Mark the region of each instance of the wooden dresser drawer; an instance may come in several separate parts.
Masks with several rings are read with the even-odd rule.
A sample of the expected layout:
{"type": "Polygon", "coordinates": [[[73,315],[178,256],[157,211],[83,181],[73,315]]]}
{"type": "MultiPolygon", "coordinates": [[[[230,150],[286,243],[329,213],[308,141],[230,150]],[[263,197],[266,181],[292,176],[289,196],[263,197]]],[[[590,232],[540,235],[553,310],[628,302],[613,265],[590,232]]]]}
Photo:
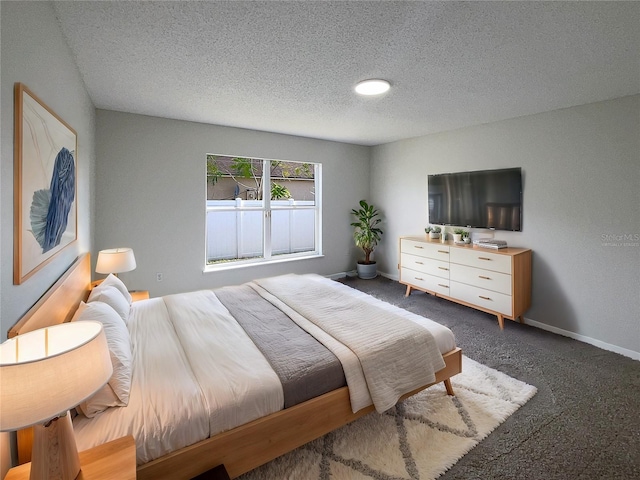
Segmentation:
{"type": "Polygon", "coordinates": [[[511,275],[494,271],[467,266],[454,263],[450,263],[450,280],[475,286],[507,295],[511,295],[512,281],[511,275]]]}
{"type": "Polygon", "coordinates": [[[512,316],[512,297],[508,295],[457,282],[450,282],[451,296],[457,299],[470,304],[476,305],[489,310],[501,313],[507,316],[512,316]]]}
{"type": "Polygon", "coordinates": [[[448,242],[444,244],[421,236],[399,238],[399,260],[400,282],[406,286],[405,296],[409,296],[414,288],[475,308],[493,313],[497,316],[498,324],[502,330],[505,318],[523,322],[523,314],[531,305],[531,250],[522,248],[511,247],[500,250],[493,250],[448,242]]]}
{"type": "Polygon", "coordinates": [[[512,257],[509,255],[505,255],[472,248],[453,248],[450,253],[450,262],[494,271],[508,274],[512,274],[512,257]]]}
{"type": "Polygon", "coordinates": [[[401,271],[400,281],[407,284],[414,286],[419,289],[423,289],[443,295],[448,296],[450,295],[449,280],[445,278],[442,278],[419,272],[402,267],[400,273],[401,271]]]}
{"type": "Polygon", "coordinates": [[[415,271],[429,274],[444,278],[449,279],[449,269],[450,263],[430,258],[414,255],[407,253],[401,253],[401,264],[402,266],[415,271]]]}
{"type": "Polygon", "coordinates": [[[450,249],[449,245],[444,245],[436,243],[419,242],[419,241],[408,239],[401,239],[401,253],[406,253],[418,256],[430,258],[447,262],[449,262],[450,249]]]}

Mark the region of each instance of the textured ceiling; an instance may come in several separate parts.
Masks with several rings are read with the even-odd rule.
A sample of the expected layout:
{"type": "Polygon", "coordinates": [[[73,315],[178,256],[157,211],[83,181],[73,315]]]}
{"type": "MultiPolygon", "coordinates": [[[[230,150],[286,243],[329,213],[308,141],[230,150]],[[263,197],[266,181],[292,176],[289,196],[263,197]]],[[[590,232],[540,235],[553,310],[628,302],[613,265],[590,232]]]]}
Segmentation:
{"type": "Polygon", "coordinates": [[[640,2],[375,2],[353,1],[330,2],[114,1],[54,1],[55,11],[93,102],[97,108],[371,145],[628,95],[640,92],[640,2]],[[393,84],[391,92],[376,98],[361,98],[352,93],[356,81],[369,78],[386,78],[393,84]]]}

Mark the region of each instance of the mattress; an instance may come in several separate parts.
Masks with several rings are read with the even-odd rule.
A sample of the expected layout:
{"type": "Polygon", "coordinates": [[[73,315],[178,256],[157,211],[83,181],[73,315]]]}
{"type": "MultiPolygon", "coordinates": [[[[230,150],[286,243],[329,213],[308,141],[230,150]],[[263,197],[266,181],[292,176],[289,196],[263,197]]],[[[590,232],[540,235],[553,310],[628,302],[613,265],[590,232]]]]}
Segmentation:
{"type": "MultiPolygon", "coordinates": [[[[282,382],[267,358],[238,321],[220,299],[231,305],[226,290],[218,297],[214,291],[201,291],[150,299],[133,303],[128,321],[134,366],[128,407],[111,408],[91,420],[79,414],[74,420],[77,446],[80,451],[126,435],[133,435],[136,440],[137,462],[142,464],[221,432],[285,408],[285,396],[282,382]]],[[[374,298],[344,285],[318,276],[312,276],[313,280],[344,295],[370,303],[382,311],[408,320],[430,332],[440,353],[446,353],[456,348],[452,331],[442,325],[374,298]]],[[[237,314],[237,304],[231,308],[237,314]]]]}

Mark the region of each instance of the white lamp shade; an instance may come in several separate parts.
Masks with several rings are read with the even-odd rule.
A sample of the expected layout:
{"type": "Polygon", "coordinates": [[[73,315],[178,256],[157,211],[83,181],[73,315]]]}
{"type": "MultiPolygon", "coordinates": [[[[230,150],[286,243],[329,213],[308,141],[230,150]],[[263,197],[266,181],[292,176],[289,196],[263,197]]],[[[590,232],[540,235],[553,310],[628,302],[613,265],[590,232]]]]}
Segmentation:
{"type": "Polygon", "coordinates": [[[130,248],[116,248],[112,249],[102,250],[99,252],[96,266],[96,272],[104,274],[129,272],[136,268],[136,262],[133,250],[130,248]]]}
{"type": "Polygon", "coordinates": [[[104,331],[100,322],[84,321],[63,324],[37,330],[9,339],[0,345],[0,431],[9,431],[43,423],[64,413],[88,398],[107,383],[112,374],[112,365],[104,331]]]}

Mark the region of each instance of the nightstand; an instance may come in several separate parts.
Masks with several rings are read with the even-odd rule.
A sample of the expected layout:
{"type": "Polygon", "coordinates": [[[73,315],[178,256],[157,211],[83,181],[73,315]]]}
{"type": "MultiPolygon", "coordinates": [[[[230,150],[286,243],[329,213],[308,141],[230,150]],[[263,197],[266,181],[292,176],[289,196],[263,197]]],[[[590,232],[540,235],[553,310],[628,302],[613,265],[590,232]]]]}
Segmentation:
{"type": "MultiPolygon", "coordinates": [[[[136,480],[136,450],[133,436],[126,436],[79,453],[81,471],[75,480],[136,480]]],[[[29,480],[31,463],[26,463],[9,470],[4,480],[29,480]]]]}
{"type": "MultiPolygon", "coordinates": [[[[141,300],[148,299],[150,298],[149,291],[141,290],[131,290],[129,292],[132,297],[132,301],[137,301],[141,300]]],[[[96,287],[102,283],[104,279],[100,279],[95,281],[91,282],[91,289],[95,288],[96,287]]]]}
{"type": "Polygon", "coordinates": [[[130,294],[133,302],[150,298],[149,293],[149,291],[141,290],[132,290],[134,291],[129,291],[130,294]]]}

